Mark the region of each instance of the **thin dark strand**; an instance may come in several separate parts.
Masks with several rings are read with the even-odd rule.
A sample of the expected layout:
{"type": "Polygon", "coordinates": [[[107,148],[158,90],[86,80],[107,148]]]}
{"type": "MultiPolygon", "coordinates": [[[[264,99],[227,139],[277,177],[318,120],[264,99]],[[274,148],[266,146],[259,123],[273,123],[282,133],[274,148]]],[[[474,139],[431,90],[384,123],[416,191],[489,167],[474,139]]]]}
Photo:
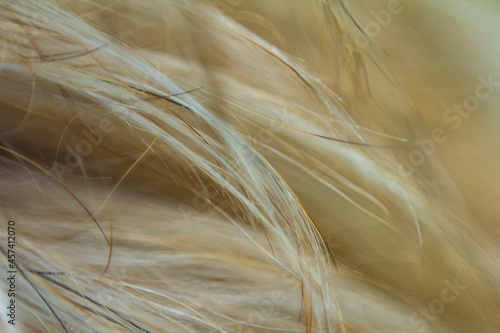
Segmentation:
{"type": "Polygon", "coordinates": [[[129,88],[143,93],[153,96],[158,99],[162,99],[165,100],[182,107],[194,112],[195,111],[191,108],[181,103],[171,99],[168,97],[176,96],[193,92],[203,89],[205,87],[201,87],[193,89],[192,90],[180,93],[168,95],[167,96],[161,95],[142,89],[132,86],[118,83],[105,80],[101,80],[104,82],[129,88]]]}
{"type": "MultiPolygon", "coordinates": [[[[68,60],[77,58],[89,55],[102,49],[108,45],[107,43],[95,48],[88,51],[77,51],[65,52],[51,55],[47,56],[43,55],[43,58],[37,57],[25,57],[25,59],[32,63],[47,62],[55,62],[68,60]]],[[[6,58],[8,59],[2,59],[3,62],[15,62],[17,59],[12,59],[6,58]]]]}
{"type": "MultiPolygon", "coordinates": [[[[317,134],[304,131],[290,127],[301,132],[315,136],[320,138],[342,143],[348,144],[356,146],[366,147],[373,148],[402,148],[402,145],[379,145],[353,141],[335,138],[317,134]]],[[[156,97],[156,98],[163,99],[185,108],[191,111],[195,111],[187,106],[179,102],[177,102],[169,98],[171,96],[176,96],[174,95],[164,96],[148,91],[142,89],[127,85],[127,87],[156,97]]],[[[290,67],[301,79],[310,89],[312,89],[319,94],[314,87],[301,76],[295,69],[290,67]]],[[[193,90],[195,91],[201,89],[201,88],[193,90]]]]}
{"type": "MultiPolygon", "coordinates": [[[[198,91],[204,89],[204,87],[198,87],[200,88],[195,88],[190,90],[179,93],[173,94],[168,95],[168,97],[173,97],[182,95],[186,94],[190,94],[190,93],[198,91]]],[[[161,97],[156,97],[159,98],[163,98],[161,97]]]]}
{"type": "Polygon", "coordinates": [[[55,62],[73,59],[88,55],[89,55],[102,49],[109,45],[108,43],[107,43],[100,46],[90,50],[86,51],[79,51],[65,52],[57,54],[53,54],[49,56],[45,56],[44,59],[34,58],[27,58],[27,59],[32,61],[33,62],[55,62]]]}
{"type": "MultiPolygon", "coordinates": [[[[117,321],[119,320],[114,319],[107,315],[102,313],[97,314],[94,310],[89,307],[82,304],[78,304],[78,306],[85,310],[89,312],[92,312],[99,316],[104,318],[109,321],[126,329],[128,329],[128,328],[124,323],[117,321]]],[[[119,317],[122,319],[123,319],[123,317],[119,317]]],[[[109,308],[108,310],[110,310],[109,308]]],[[[147,332],[146,330],[145,332],[147,332]]]]}
{"type": "MultiPolygon", "coordinates": [[[[69,333],[64,324],[59,317],[55,311],[52,307],[39,291],[33,283],[26,275],[16,262],[14,262],[14,265],[19,273],[26,279],[30,285],[36,292],[42,300],[50,310],[66,333],[69,333]]],[[[7,257],[7,253],[5,251],[2,247],[0,247],[0,251],[2,252],[5,257],[7,257]]]]}
{"type": "Polygon", "coordinates": [[[345,5],[343,0],[340,0],[339,2],[342,8],[349,18],[355,25],[363,35],[364,38],[369,38],[366,33],[364,29],[356,18],[354,17],[353,16],[349,9],[345,5]]]}
{"type": "MultiPolygon", "coordinates": [[[[274,53],[256,42],[245,36],[234,32],[239,36],[260,48],[264,51],[270,55],[275,58],[288,68],[315,94],[328,106],[327,98],[314,87],[301,73],[287,62],[274,54],[274,53]]],[[[342,143],[373,148],[399,148],[402,146],[388,145],[377,145],[360,142],[358,142],[329,137],[324,136],[311,133],[305,131],[301,131],[318,137],[342,143]]]]}
{"type": "Polygon", "coordinates": [[[0,145],[0,150],[10,153],[15,156],[20,158],[45,173],[49,177],[60,185],[85,211],[92,219],[99,229],[103,235],[108,245],[111,246],[111,244],[108,238],[94,216],[90,211],[74,193],[69,190],[69,188],[60,181],[51,173],[35,162],[20,154],[12,150],[0,145]]]}
{"type": "MultiPolygon", "coordinates": [[[[52,278],[46,275],[41,275],[42,278],[78,296],[83,298],[92,303],[102,308],[104,308],[116,315],[121,319],[126,322],[130,324],[144,332],[149,333],[151,333],[150,332],[142,328],[136,324],[129,320],[125,318],[118,312],[93,299],[89,297],[84,295],[78,291],[52,278]]],[[[99,315],[94,310],[90,310],[93,312],[97,315],[99,315]]],[[[124,324],[120,323],[119,324],[123,326],[123,325],[124,324]]],[[[107,318],[107,317],[103,315],[103,316],[107,318]]]]}
{"type": "MultiPolygon", "coordinates": [[[[185,108],[189,110],[194,112],[195,111],[191,108],[179,102],[173,100],[168,97],[175,96],[177,95],[171,95],[165,96],[161,95],[145,90],[131,86],[126,85],[126,87],[133,89],[137,91],[145,93],[155,97],[158,99],[162,99],[173,103],[177,105],[185,108]]],[[[198,88],[194,91],[201,89],[202,88],[198,88]]]]}
{"type": "Polygon", "coordinates": [[[66,275],[66,273],[60,272],[49,272],[41,271],[29,270],[30,269],[26,270],[29,271],[31,273],[39,275],[66,275]]]}
{"type": "Polygon", "coordinates": [[[380,145],[372,144],[361,142],[352,141],[335,138],[330,137],[312,133],[308,133],[321,138],[329,140],[348,144],[352,145],[359,146],[374,148],[401,148],[404,146],[400,145],[380,145]]]}

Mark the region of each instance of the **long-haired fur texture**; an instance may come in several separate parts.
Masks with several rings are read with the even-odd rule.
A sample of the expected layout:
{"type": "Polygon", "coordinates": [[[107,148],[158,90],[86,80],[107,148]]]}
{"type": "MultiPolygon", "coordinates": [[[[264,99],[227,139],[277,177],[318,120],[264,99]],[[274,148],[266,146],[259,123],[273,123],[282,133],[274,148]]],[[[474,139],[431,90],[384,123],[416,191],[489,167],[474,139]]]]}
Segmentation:
{"type": "Polygon", "coordinates": [[[500,112],[500,7],[496,1],[448,0],[209,0],[1,0],[0,5],[0,180],[1,332],[222,332],[226,333],[429,332],[500,333],[500,163],[499,138],[500,112]]]}

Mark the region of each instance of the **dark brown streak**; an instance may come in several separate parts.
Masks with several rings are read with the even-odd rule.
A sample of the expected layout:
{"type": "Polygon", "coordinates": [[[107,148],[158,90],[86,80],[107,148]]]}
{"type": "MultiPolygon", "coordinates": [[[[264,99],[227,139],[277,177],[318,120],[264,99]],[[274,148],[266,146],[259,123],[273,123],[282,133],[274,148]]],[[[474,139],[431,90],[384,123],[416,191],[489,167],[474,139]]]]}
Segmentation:
{"type": "MultiPolygon", "coordinates": [[[[61,320],[58,316],[55,311],[43,296],[28,277],[26,275],[16,262],[14,262],[14,265],[19,273],[21,274],[36,292],[42,300],[45,303],[52,313],[56,318],[66,333],[69,333],[65,326],[61,320]]],[[[0,251],[2,252],[5,257],[7,257],[7,253],[5,251],[2,247],[0,247],[0,251]]]]}
{"type": "Polygon", "coordinates": [[[53,54],[49,56],[44,56],[44,59],[37,60],[40,58],[27,58],[27,59],[32,61],[33,62],[54,62],[68,60],[73,59],[84,56],[89,55],[98,51],[109,45],[107,43],[100,46],[90,50],[86,51],[78,51],[66,52],[57,54],[53,54]]]}
{"type": "Polygon", "coordinates": [[[61,272],[47,272],[41,271],[29,270],[30,269],[26,270],[29,271],[31,273],[39,275],[65,275],[65,273],[61,272]]]}
{"type": "MultiPolygon", "coordinates": [[[[198,91],[204,89],[204,87],[198,87],[200,88],[195,88],[188,91],[186,91],[179,93],[168,95],[168,97],[181,96],[179,95],[187,94],[198,91]]],[[[165,97],[163,96],[158,96],[160,95],[154,97],[160,99],[165,99],[165,97]]],[[[141,91],[147,93],[152,94],[151,92],[145,91],[141,91]]],[[[155,98],[150,98],[153,99],[155,98]]],[[[171,102],[173,102],[172,100],[171,102]]]]}
{"type": "Polygon", "coordinates": [[[77,202],[85,211],[92,219],[99,229],[103,235],[108,245],[111,246],[111,244],[108,238],[99,224],[96,219],[90,211],[76,195],[70,191],[70,189],[60,181],[51,173],[38,164],[24,156],[12,150],[0,145],[0,150],[10,153],[15,156],[30,164],[43,172],[49,177],[57,183],[77,202]]]}
{"type": "MultiPolygon", "coordinates": [[[[131,86],[127,85],[123,85],[126,87],[157,97],[158,99],[162,99],[170,102],[174,104],[182,107],[193,112],[195,112],[193,109],[180,103],[173,100],[166,96],[159,95],[155,93],[138,88],[131,86]]],[[[192,131],[196,133],[197,136],[201,138],[205,145],[210,146],[210,145],[204,137],[192,126],[189,123],[173,110],[166,106],[166,109],[172,113],[189,127],[192,131]]],[[[217,161],[216,162],[218,167],[221,168],[220,167],[217,161]]],[[[194,90],[197,90],[202,88],[198,88],[194,90]]],[[[112,83],[108,81],[104,81],[110,83],[112,83]]],[[[174,95],[168,95],[171,96],[176,96],[174,95]]]]}
{"type": "Polygon", "coordinates": [[[127,87],[140,92],[156,97],[157,99],[161,99],[166,100],[172,103],[185,108],[189,110],[194,112],[195,111],[191,108],[179,102],[170,99],[170,97],[188,93],[202,89],[203,88],[197,88],[190,91],[185,92],[166,96],[161,95],[145,90],[131,86],[127,85],[124,85],[127,87]]]}
{"type": "Polygon", "coordinates": [[[345,143],[352,145],[365,147],[376,148],[402,148],[402,146],[392,145],[379,145],[366,143],[362,142],[358,142],[334,138],[321,135],[315,134],[315,136],[333,141],[345,143]]]}
{"type": "MultiPolygon", "coordinates": [[[[144,332],[149,333],[150,332],[142,328],[136,324],[120,315],[120,313],[89,297],[84,295],[78,291],[48,276],[44,275],[39,275],[44,279],[80,297],[102,308],[104,308],[117,316],[124,321],[130,324],[144,332]]],[[[108,317],[103,314],[98,314],[115,323],[121,326],[125,327],[123,323],[120,323],[113,319],[108,317]]],[[[93,312],[97,314],[94,310],[87,308],[83,306],[82,307],[89,311],[93,312]]]]}
{"type": "Polygon", "coordinates": [[[142,89],[132,86],[110,81],[105,80],[101,80],[104,82],[129,88],[149,95],[153,96],[157,99],[161,99],[166,100],[176,105],[187,109],[194,112],[195,111],[191,108],[181,103],[174,100],[170,99],[170,97],[177,96],[194,92],[202,89],[205,87],[201,87],[197,88],[187,91],[175,94],[171,94],[166,96],[157,94],[153,92],[142,89]]]}
{"type": "MultiPolygon", "coordinates": [[[[327,105],[329,105],[327,98],[321,93],[310,83],[306,79],[302,74],[287,62],[276,55],[271,51],[262,46],[256,42],[245,36],[237,33],[236,34],[253,44],[260,48],[267,53],[276,59],[292,71],[311,91],[315,94],[327,105]]],[[[360,146],[375,148],[398,148],[401,146],[389,145],[377,145],[360,142],[356,142],[342,139],[335,138],[319,135],[312,133],[304,132],[322,138],[337,142],[360,146]]]]}
{"type": "Polygon", "coordinates": [[[342,8],[347,15],[364,36],[362,36],[366,38],[366,34],[363,28],[360,24],[352,15],[349,9],[345,5],[343,0],[341,0],[339,1],[342,8]]]}

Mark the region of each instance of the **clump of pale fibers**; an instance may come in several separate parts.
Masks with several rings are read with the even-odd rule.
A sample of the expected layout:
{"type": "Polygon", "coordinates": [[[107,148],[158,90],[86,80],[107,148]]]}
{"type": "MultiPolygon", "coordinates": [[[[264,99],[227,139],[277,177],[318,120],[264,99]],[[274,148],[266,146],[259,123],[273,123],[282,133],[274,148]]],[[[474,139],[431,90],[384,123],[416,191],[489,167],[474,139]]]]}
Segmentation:
{"type": "MultiPolygon", "coordinates": [[[[442,18],[442,5],[429,0],[425,4],[409,2],[375,35],[367,28],[374,25],[369,10],[386,10],[387,3],[375,2],[367,9],[358,1],[132,1],[2,1],[0,14],[1,34],[0,108],[2,115],[0,149],[2,222],[16,221],[18,286],[16,326],[2,316],[3,331],[10,332],[492,332],[499,330],[499,229],[494,224],[500,214],[489,197],[498,192],[496,172],[500,159],[491,142],[496,142],[490,110],[497,104],[494,94],[471,116],[463,119],[463,127],[446,131],[448,140],[437,145],[417,167],[404,164],[437,128],[449,129],[445,109],[474,91],[478,76],[493,74],[499,65],[476,49],[461,57],[443,50],[463,51],[463,45],[441,42],[446,36],[427,33],[435,19],[456,33],[499,12],[493,4],[476,5],[463,1],[442,18]],[[471,140],[481,149],[474,159],[483,160],[482,176],[492,180],[474,185],[472,167],[476,162],[458,152],[471,140]],[[473,14],[467,22],[457,20],[468,7],[473,14]],[[484,66],[464,66],[473,58],[484,66]],[[419,32],[413,44],[406,41],[419,32]]],[[[2,309],[7,307],[7,281],[2,279],[2,309]]],[[[0,243],[6,266],[7,242],[0,243]]],[[[2,228],[2,238],[7,240],[7,228],[2,228]]]]}

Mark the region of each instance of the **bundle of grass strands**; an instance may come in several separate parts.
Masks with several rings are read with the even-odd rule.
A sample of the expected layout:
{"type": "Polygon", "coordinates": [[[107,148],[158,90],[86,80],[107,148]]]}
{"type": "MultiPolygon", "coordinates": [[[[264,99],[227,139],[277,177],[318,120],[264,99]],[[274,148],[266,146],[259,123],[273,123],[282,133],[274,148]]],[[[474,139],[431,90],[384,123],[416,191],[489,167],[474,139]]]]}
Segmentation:
{"type": "Polygon", "coordinates": [[[0,269],[0,332],[92,332],[237,333],[500,332],[500,158],[498,128],[500,121],[500,6],[495,0],[307,0],[0,0],[0,269]]]}

